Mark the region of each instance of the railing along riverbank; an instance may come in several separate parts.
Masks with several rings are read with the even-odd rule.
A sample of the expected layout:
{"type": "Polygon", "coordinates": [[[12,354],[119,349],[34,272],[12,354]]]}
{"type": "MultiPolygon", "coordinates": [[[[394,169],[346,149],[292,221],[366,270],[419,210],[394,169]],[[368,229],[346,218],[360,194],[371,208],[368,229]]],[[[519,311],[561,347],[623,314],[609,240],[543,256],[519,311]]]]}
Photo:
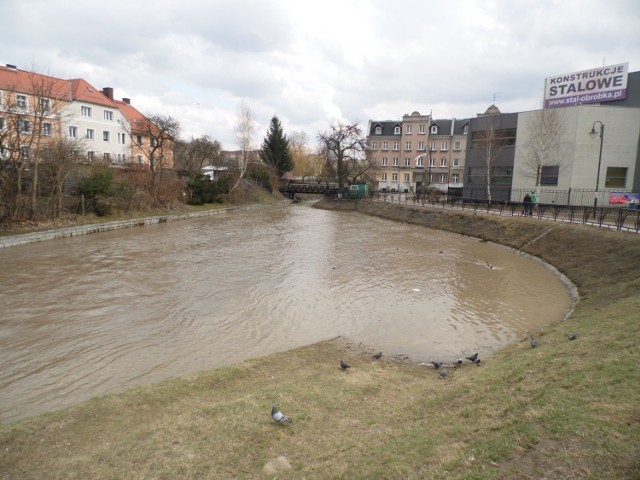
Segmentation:
{"type": "MultiPolygon", "coordinates": [[[[283,202],[274,203],[255,204],[214,209],[196,212],[192,212],[177,214],[163,215],[144,217],[101,223],[76,225],[76,226],[30,232],[29,233],[0,237],[0,248],[15,246],[43,241],[122,229],[164,223],[170,221],[185,220],[222,214],[258,208],[269,207],[283,202]]],[[[284,203],[291,203],[287,199],[284,203]]]]}
{"type": "Polygon", "coordinates": [[[530,215],[525,214],[525,205],[521,202],[490,202],[486,200],[478,200],[459,197],[454,198],[443,196],[434,199],[423,195],[416,195],[409,193],[376,193],[371,197],[371,201],[397,203],[426,207],[448,209],[513,217],[519,216],[542,220],[582,224],[619,231],[626,231],[640,234],[640,210],[627,208],[613,207],[596,207],[590,206],[549,204],[539,203],[532,205],[530,215]]]}

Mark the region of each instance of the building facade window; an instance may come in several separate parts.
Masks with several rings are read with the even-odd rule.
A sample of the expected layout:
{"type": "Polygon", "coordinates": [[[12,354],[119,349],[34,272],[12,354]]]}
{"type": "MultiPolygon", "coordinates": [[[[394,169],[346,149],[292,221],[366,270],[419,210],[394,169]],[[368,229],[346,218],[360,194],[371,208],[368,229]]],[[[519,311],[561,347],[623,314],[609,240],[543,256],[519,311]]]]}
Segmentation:
{"type": "Polygon", "coordinates": [[[410,125],[406,125],[406,134],[412,134],[412,125],[408,124],[410,125]]]}
{"type": "Polygon", "coordinates": [[[42,132],[44,136],[51,136],[53,133],[53,126],[52,124],[48,122],[44,122],[42,126],[42,132]]]}
{"type": "Polygon", "coordinates": [[[92,115],[92,111],[91,107],[83,106],[81,108],[81,115],[84,117],[91,117],[92,115]]]}
{"type": "Polygon", "coordinates": [[[438,132],[438,127],[437,125],[433,125],[431,128],[431,134],[437,134],[438,132]]]}
{"type": "Polygon", "coordinates": [[[386,157],[382,157],[382,166],[388,166],[388,158],[386,157]]]}
{"type": "Polygon", "coordinates": [[[17,108],[26,109],[28,105],[27,95],[17,94],[16,97],[16,104],[17,108]]]}
{"type": "Polygon", "coordinates": [[[50,100],[47,98],[40,98],[40,107],[41,113],[48,113],[51,109],[50,100]]]}
{"type": "Polygon", "coordinates": [[[394,134],[400,134],[401,132],[401,128],[399,126],[395,126],[397,127],[394,127],[394,134]]]}
{"type": "Polygon", "coordinates": [[[461,149],[461,141],[455,141],[454,144],[454,148],[452,148],[456,151],[460,151],[461,149]]]}
{"type": "Polygon", "coordinates": [[[448,149],[448,141],[442,141],[441,144],[441,151],[447,151],[448,149]]]}
{"type": "Polygon", "coordinates": [[[95,136],[95,133],[93,129],[87,129],[86,132],[86,138],[89,140],[94,140],[95,136]]]}
{"type": "Polygon", "coordinates": [[[407,141],[406,143],[405,141],[405,149],[406,151],[410,151],[412,148],[412,143],[411,141],[407,141]]]}
{"type": "Polygon", "coordinates": [[[410,174],[406,173],[403,176],[404,182],[407,183],[410,181],[410,174]]]}
{"type": "Polygon", "coordinates": [[[124,145],[126,142],[126,138],[125,133],[121,132],[119,132],[118,135],[118,143],[124,145]]]}
{"type": "Polygon", "coordinates": [[[432,151],[435,151],[436,149],[436,143],[435,141],[431,141],[429,145],[429,149],[432,151]]]}
{"type": "Polygon", "coordinates": [[[425,124],[420,124],[419,127],[419,134],[425,134],[425,124]]]}
{"type": "Polygon", "coordinates": [[[382,145],[382,149],[384,150],[388,150],[388,145],[389,147],[388,141],[384,141],[382,145]]]}
{"type": "Polygon", "coordinates": [[[110,132],[108,131],[103,131],[103,141],[105,142],[109,142],[110,140],[110,132]]]}
{"type": "Polygon", "coordinates": [[[425,151],[425,143],[424,141],[420,141],[419,143],[418,141],[418,151],[425,151]]]}
{"type": "Polygon", "coordinates": [[[136,137],[136,143],[138,146],[142,146],[142,136],[138,135],[136,137]]]}
{"type": "Polygon", "coordinates": [[[422,167],[424,166],[423,162],[423,158],[424,157],[420,156],[416,159],[416,167],[422,167]]]}
{"type": "Polygon", "coordinates": [[[411,159],[410,157],[406,157],[405,159],[405,163],[403,164],[407,167],[410,167],[411,165],[411,159]]]}
{"type": "Polygon", "coordinates": [[[605,182],[605,188],[625,188],[626,184],[627,168],[621,167],[607,167],[605,182]]]}
{"type": "Polygon", "coordinates": [[[371,143],[371,149],[373,150],[377,150],[378,148],[378,143],[379,142],[375,141],[371,143]]]}
{"type": "Polygon", "coordinates": [[[455,173],[454,172],[451,176],[451,179],[452,183],[459,183],[459,174],[455,173]]]}
{"type": "Polygon", "coordinates": [[[399,159],[398,157],[394,157],[393,160],[393,166],[399,166],[399,159]]]}
{"type": "Polygon", "coordinates": [[[69,129],[69,137],[72,138],[77,138],[78,136],[78,130],[77,126],[70,126],[69,129]]]}
{"type": "Polygon", "coordinates": [[[20,133],[24,133],[29,134],[31,133],[31,122],[28,120],[19,120],[19,129],[20,133]]]}
{"type": "Polygon", "coordinates": [[[439,183],[446,183],[446,174],[442,173],[439,178],[439,183]]]}
{"type": "Polygon", "coordinates": [[[87,151],[87,158],[89,161],[93,161],[95,157],[95,152],[93,151],[87,151]]]}
{"type": "Polygon", "coordinates": [[[0,117],[0,131],[3,131],[5,128],[5,121],[4,117],[0,117]]]}
{"type": "Polygon", "coordinates": [[[393,150],[397,151],[401,148],[399,147],[400,143],[399,141],[394,141],[393,146],[393,150]]]}
{"type": "Polygon", "coordinates": [[[20,148],[20,152],[21,158],[27,160],[31,158],[31,148],[28,146],[21,146],[20,148]]]}
{"type": "Polygon", "coordinates": [[[104,153],[103,155],[104,161],[109,162],[111,159],[110,153],[104,153]]]}
{"type": "Polygon", "coordinates": [[[440,165],[440,167],[446,167],[447,165],[447,159],[445,158],[441,158],[440,165]]]}
{"type": "Polygon", "coordinates": [[[429,167],[435,167],[435,160],[436,162],[435,158],[430,158],[429,161],[429,167]]]}
{"type": "Polygon", "coordinates": [[[109,110],[105,110],[104,113],[104,120],[109,121],[113,121],[113,112],[109,110]]]}
{"type": "Polygon", "coordinates": [[[385,172],[386,173],[382,173],[382,181],[387,181],[387,173],[385,172]]]}
{"type": "Polygon", "coordinates": [[[382,134],[382,127],[378,126],[376,127],[375,128],[375,134],[379,135],[382,134]]]}
{"type": "Polygon", "coordinates": [[[143,159],[142,155],[137,155],[137,160],[138,164],[142,164],[143,163],[143,159]]]}
{"type": "Polygon", "coordinates": [[[455,167],[460,167],[460,158],[454,158],[452,162],[452,166],[455,167]]]}
{"type": "Polygon", "coordinates": [[[398,173],[392,173],[392,181],[398,181],[398,173]]]}
{"type": "Polygon", "coordinates": [[[559,166],[543,166],[539,168],[539,176],[538,174],[539,181],[538,185],[554,186],[558,186],[559,166]]]}

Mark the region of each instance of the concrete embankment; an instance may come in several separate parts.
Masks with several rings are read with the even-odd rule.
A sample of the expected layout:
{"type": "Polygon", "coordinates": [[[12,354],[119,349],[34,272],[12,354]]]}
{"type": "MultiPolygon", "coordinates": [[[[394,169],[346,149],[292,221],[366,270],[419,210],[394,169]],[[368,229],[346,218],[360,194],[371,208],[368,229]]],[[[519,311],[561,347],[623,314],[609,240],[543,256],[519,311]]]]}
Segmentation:
{"type": "Polygon", "coordinates": [[[273,206],[275,204],[253,204],[254,205],[228,207],[219,209],[214,209],[203,211],[145,217],[101,223],[80,225],[56,229],[38,231],[17,235],[0,237],[0,248],[8,247],[55,239],[135,227],[157,224],[172,221],[191,219],[231,213],[243,210],[273,206]]]}

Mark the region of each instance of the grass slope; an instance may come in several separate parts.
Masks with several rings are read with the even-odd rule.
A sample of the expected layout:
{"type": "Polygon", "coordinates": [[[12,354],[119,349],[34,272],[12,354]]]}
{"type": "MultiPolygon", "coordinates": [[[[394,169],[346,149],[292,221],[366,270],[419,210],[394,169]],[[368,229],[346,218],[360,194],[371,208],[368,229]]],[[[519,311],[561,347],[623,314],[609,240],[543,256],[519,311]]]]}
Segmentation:
{"type": "MultiPolygon", "coordinates": [[[[436,211],[359,202],[357,211],[478,237],[520,248],[555,265],[578,285],[581,299],[569,319],[549,325],[538,333],[539,348],[531,349],[527,338],[485,359],[480,367],[469,365],[450,370],[449,379],[442,380],[433,369],[387,356],[376,362],[364,346],[337,339],[236,365],[96,399],[71,408],[0,427],[0,479],[88,478],[137,479],[173,478],[446,479],[635,479],[640,478],[640,401],[638,357],[640,333],[640,236],[538,221],[436,211]],[[294,425],[276,425],[268,416],[273,402],[294,419],[294,425]],[[338,368],[340,358],[353,365],[347,373],[338,368]],[[578,340],[568,341],[566,333],[579,332],[578,340]]],[[[354,203],[327,203],[324,208],[351,209],[354,203]]]]}

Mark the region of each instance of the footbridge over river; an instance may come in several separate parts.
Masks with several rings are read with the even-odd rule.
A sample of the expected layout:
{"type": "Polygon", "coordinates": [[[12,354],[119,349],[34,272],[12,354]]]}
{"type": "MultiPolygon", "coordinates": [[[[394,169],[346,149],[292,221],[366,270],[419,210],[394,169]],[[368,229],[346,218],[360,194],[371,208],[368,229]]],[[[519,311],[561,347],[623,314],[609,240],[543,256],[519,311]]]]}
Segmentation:
{"type": "Polygon", "coordinates": [[[279,191],[290,198],[294,198],[296,194],[327,194],[338,189],[338,183],[322,182],[287,182],[282,184],[279,191]]]}

